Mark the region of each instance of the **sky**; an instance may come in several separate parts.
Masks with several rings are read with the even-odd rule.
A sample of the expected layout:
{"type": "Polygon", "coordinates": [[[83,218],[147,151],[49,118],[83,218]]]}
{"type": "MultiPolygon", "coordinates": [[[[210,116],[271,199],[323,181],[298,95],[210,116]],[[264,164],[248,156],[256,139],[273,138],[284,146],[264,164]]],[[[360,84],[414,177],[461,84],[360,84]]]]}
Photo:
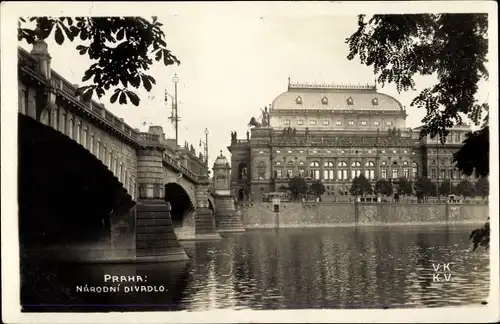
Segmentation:
{"type": "MultiPolygon", "coordinates": [[[[209,162],[211,166],[220,151],[230,159],[227,147],[230,143],[230,131],[237,131],[239,137],[244,139],[250,117],[260,117],[260,109],[270,104],[277,96],[286,91],[289,76],[292,82],[373,84],[375,78],[371,68],[361,64],[358,57],[351,61],[347,59],[348,47],[344,40],[357,29],[357,16],[353,14],[313,14],[289,15],[285,12],[265,10],[248,13],[243,6],[227,10],[204,10],[202,5],[198,10],[179,12],[158,11],[158,20],[163,23],[168,48],[177,56],[181,64],[166,67],[156,61],[150,72],[157,82],[150,94],[142,88],[137,92],[141,98],[141,106],[109,104],[109,95],[99,100],[114,114],[123,118],[128,125],[146,132],[148,125],[161,125],[168,138],[175,138],[174,128],[168,119],[171,112],[171,102],[163,103],[164,89],[173,95],[174,89],[172,78],[176,72],[180,80],[178,86],[179,142],[182,146],[186,140],[199,152],[199,139],[205,140],[204,130],[208,129],[209,162]]],[[[75,48],[79,43],[65,43],[61,46],[57,45],[51,36],[47,41],[52,59],[52,68],[72,83],[81,85],[84,72],[92,62],[85,56],[79,55],[75,48]]],[[[406,127],[420,126],[426,110],[409,107],[411,102],[421,89],[433,85],[434,77],[417,77],[417,90],[398,93],[393,85],[380,86],[378,91],[393,96],[405,106],[408,114],[406,127]]],[[[480,98],[487,99],[489,91],[480,89],[480,98]]],[[[25,43],[19,43],[24,48],[31,51],[31,46],[25,43]]]]}

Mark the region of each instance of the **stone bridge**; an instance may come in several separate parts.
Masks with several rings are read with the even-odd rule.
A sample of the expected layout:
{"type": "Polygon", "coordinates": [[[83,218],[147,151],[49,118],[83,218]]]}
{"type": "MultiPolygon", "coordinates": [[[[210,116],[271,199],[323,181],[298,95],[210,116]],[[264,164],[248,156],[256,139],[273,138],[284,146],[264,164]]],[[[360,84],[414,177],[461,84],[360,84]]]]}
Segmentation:
{"type": "Polygon", "coordinates": [[[178,147],[175,142],[166,138],[161,127],[153,126],[145,133],[131,127],[107,110],[103,105],[92,100],[86,101],[78,94],[77,88],[50,68],[51,59],[45,42],[37,42],[30,53],[20,48],[18,52],[18,120],[19,181],[18,191],[20,242],[22,259],[29,259],[35,255],[52,258],[80,261],[108,261],[112,262],[180,260],[189,258],[178,240],[222,239],[216,228],[216,195],[209,193],[208,166],[201,155],[197,156],[193,149],[178,147]]]}

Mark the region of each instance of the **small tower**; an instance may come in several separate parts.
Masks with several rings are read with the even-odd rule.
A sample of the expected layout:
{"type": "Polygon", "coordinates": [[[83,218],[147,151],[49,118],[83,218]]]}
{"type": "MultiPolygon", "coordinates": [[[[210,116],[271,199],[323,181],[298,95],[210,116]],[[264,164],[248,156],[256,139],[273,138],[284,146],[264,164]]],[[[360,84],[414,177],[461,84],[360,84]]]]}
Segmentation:
{"type": "Polygon", "coordinates": [[[213,166],[213,188],[216,194],[230,194],[231,178],[230,174],[231,172],[231,167],[230,167],[227,159],[223,155],[221,150],[220,155],[216,159],[213,166]]]}

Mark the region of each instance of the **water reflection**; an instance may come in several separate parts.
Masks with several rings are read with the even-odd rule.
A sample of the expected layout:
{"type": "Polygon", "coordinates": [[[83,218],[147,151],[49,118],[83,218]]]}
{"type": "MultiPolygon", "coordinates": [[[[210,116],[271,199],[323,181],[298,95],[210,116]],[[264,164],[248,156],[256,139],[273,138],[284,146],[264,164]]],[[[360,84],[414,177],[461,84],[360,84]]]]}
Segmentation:
{"type": "Polygon", "coordinates": [[[479,303],[487,298],[489,287],[489,263],[487,251],[470,252],[468,238],[470,227],[438,227],[343,228],[267,231],[249,231],[243,235],[230,236],[219,242],[201,242],[186,244],[186,248],[193,259],[186,262],[110,266],[96,265],[32,268],[31,275],[25,270],[23,284],[23,304],[45,303],[80,304],[136,304],[125,307],[113,306],[125,310],[206,310],[218,308],[245,309],[324,308],[360,308],[439,306],[479,303]],[[147,276],[149,285],[164,285],[169,291],[162,293],[96,294],[76,294],[73,287],[78,284],[94,285],[101,282],[105,273],[147,276]],[[451,279],[445,282],[433,282],[433,264],[450,263],[451,279]]]}

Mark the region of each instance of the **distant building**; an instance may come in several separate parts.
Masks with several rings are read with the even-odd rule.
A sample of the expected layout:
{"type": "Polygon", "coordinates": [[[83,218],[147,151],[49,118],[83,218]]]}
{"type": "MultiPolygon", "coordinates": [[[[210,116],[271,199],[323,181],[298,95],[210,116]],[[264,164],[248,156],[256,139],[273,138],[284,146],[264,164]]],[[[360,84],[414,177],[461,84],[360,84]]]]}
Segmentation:
{"type": "Polygon", "coordinates": [[[252,116],[249,125],[254,127],[246,135],[246,139],[239,139],[234,131],[231,135],[231,144],[228,148],[231,153],[231,185],[239,199],[257,199],[263,193],[277,191],[287,186],[288,178],[301,175],[310,183],[320,179],[326,187],[326,196],[347,196],[353,178],[363,173],[372,183],[381,178],[392,180],[402,178],[414,179],[421,176],[427,176],[437,182],[447,179],[459,181],[462,177],[452,164],[452,153],[459,149],[466,133],[470,131],[469,125],[452,128],[445,145],[438,144],[438,139],[423,138],[419,140],[420,128],[412,129],[406,128],[407,113],[398,100],[388,95],[377,92],[376,86],[293,84],[289,82],[288,89],[274,100],[269,109],[262,110],[262,123],[252,116]]]}

